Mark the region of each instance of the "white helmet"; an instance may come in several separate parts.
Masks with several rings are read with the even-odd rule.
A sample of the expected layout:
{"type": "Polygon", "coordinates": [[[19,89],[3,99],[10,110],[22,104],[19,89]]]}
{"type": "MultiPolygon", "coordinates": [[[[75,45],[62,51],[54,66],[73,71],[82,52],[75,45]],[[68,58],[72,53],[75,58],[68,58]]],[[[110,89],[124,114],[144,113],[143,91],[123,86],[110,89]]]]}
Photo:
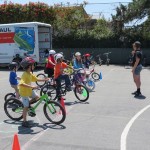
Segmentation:
{"type": "Polygon", "coordinates": [[[57,62],[57,59],[63,58],[63,55],[59,53],[57,54],[56,54],[55,59],[57,62]]]}
{"type": "Polygon", "coordinates": [[[56,54],[55,50],[50,50],[49,52],[49,56],[51,54],[55,55],[53,54],[56,54]]]}
{"type": "Polygon", "coordinates": [[[76,56],[81,56],[81,53],[80,52],[76,52],[75,55],[76,56]]]}

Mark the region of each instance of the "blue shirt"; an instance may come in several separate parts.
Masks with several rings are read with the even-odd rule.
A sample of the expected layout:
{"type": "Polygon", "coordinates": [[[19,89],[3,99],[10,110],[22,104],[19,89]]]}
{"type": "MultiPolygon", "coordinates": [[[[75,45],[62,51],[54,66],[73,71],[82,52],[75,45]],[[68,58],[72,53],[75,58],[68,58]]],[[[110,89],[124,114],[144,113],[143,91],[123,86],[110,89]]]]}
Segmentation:
{"type": "Polygon", "coordinates": [[[74,59],[73,65],[74,69],[84,68],[83,64],[81,63],[77,63],[76,59],[75,61],[74,59]]]}
{"type": "Polygon", "coordinates": [[[12,71],[10,72],[9,81],[11,85],[18,85],[17,75],[16,72],[12,71]]]}

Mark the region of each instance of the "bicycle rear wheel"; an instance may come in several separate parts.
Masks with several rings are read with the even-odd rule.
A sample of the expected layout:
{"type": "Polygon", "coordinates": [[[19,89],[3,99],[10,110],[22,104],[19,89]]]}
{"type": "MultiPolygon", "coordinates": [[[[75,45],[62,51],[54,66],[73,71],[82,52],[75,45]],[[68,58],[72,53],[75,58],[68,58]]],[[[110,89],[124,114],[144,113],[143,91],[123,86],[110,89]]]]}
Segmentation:
{"type": "Polygon", "coordinates": [[[11,98],[15,98],[16,97],[14,93],[9,93],[5,95],[4,100],[6,101],[11,98]]]}
{"type": "MultiPolygon", "coordinates": [[[[46,77],[46,75],[42,73],[38,74],[37,77],[41,79],[45,79],[46,77]]],[[[46,81],[42,82],[36,81],[36,84],[41,87],[45,85],[46,83],[46,81]]]]}
{"type": "Polygon", "coordinates": [[[51,123],[59,125],[59,124],[63,123],[66,117],[66,113],[64,109],[58,102],[54,101],[49,101],[47,105],[46,102],[43,108],[43,109],[45,116],[51,123]]]}
{"type": "Polygon", "coordinates": [[[100,75],[98,73],[94,72],[91,74],[92,79],[97,80],[101,79],[100,78],[100,75]]]}
{"type": "Polygon", "coordinates": [[[94,90],[95,88],[95,82],[93,80],[89,79],[88,79],[85,84],[86,87],[90,92],[94,90]]]}
{"type": "Polygon", "coordinates": [[[57,98],[56,87],[52,85],[47,84],[41,88],[40,92],[40,96],[45,95],[43,94],[47,94],[49,97],[49,99],[55,100],[57,98]]]}
{"type": "Polygon", "coordinates": [[[22,115],[23,111],[23,105],[21,101],[15,98],[10,98],[9,100],[8,98],[6,102],[5,100],[4,106],[4,110],[7,116],[11,119],[17,121],[21,120],[23,117],[22,115]]]}
{"type": "Polygon", "coordinates": [[[77,85],[74,90],[74,93],[76,97],[79,101],[84,102],[88,100],[89,96],[89,92],[85,86],[81,85],[77,85]]]}

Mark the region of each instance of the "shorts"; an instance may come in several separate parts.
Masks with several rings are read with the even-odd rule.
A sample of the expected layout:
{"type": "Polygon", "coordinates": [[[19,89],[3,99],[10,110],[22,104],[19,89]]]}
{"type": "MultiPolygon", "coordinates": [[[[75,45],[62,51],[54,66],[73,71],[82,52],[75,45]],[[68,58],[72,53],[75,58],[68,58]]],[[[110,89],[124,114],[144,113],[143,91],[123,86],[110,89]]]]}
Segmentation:
{"type": "Polygon", "coordinates": [[[22,102],[24,107],[29,107],[29,100],[30,102],[29,98],[35,99],[34,98],[38,97],[38,94],[34,91],[32,91],[32,93],[31,97],[20,97],[22,98],[22,102]]]}
{"type": "Polygon", "coordinates": [[[12,88],[14,88],[16,93],[19,93],[19,90],[18,85],[11,85],[12,88]]]}
{"type": "Polygon", "coordinates": [[[140,73],[142,69],[142,65],[138,65],[135,69],[134,74],[136,75],[140,75],[140,73]]]}

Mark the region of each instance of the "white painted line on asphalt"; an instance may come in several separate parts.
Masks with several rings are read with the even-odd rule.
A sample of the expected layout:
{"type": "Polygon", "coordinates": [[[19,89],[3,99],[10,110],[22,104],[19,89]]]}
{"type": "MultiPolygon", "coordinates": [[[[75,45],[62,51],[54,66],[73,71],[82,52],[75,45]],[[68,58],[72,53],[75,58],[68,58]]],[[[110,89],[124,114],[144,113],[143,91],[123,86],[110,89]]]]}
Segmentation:
{"type": "MultiPolygon", "coordinates": [[[[51,128],[48,128],[44,130],[39,133],[32,138],[21,147],[21,150],[27,150],[27,149],[29,146],[30,145],[34,142],[38,140],[42,135],[50,129],[51,128]]],[[[69,107],[69,109],[67,109],[67,114],[70,112],[73,107],[71,107],[73,106],[69,107]]],[[[36,117],[39,122],[41,122],[39,118],[37,117],[36,117]]]]}
{"type": "Polygon", "coordinates": [[[127,141],[127,136],[130,129],[132,125],[139,116],[143,113],[145,112],[143,111],[146,111],[149,107],[150,109],[150,105],[149,105],[145,107],[136,114],[128,123],[124,129],[121,135],[120,148],[120,150],[126,150],[127,148],[127,143],[126,145],[127,141]]]}

